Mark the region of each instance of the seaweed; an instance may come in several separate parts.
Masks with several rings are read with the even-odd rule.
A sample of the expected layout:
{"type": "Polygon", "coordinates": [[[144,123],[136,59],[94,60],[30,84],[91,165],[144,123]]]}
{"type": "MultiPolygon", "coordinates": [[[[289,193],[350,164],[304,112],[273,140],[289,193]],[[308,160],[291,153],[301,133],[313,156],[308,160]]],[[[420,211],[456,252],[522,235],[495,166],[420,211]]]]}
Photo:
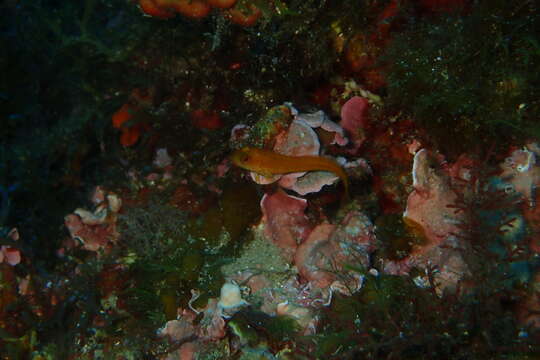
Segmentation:
{"type": "Polygon", "coordinates": [[[530,36],[539,30],[540,18],[534,2],[525,0],[518,2],[495,1],[490,3],[474,1],[466,14],[452,13],[420,18],[411,16],[404,28],[392,41],[381,61],[387,65],[388,91],[388,104],[407,112],[430,133],[436,146],[444,153],[454,156],[478,144],[485,146],[497,138],[501,142],[507,142],[513,139],[539,135],[537,121],[539,113],[539,78],[535,70],[540,60],[538,43],[530,36]],[[457,136],[463,141],[454,141],[457,136]]]}
{"type": "Polygon", "coordinates": [[[127,9],[120,1],[88,0],[77,4],[47,0],[3,6],[1,39],[4,53],[0,62],[1,71],[5,74],[0,81],[1,123],[0,136],[2,143],[0,148],[1,182],[3,186],[18,182],[19,187],[12,195],[13,206],[7,222],[19,225],[23,240],[35,251],[30,255],[44,267],[50,268],[55,262],[52,252],[53,241],[40,241],[45,238],[49,239],[58,238],[60,234],[58,230],[62,217],[82,200],[81,192],[89,183],[97,182],[104,177],[106,155],[99,149],[109,143],[108,118],[115,100],[109,100],[126,83],[121,70],[132,55],[132,45],[147,28],[134,18],[136,11],[127,9]],[[37,200],[35,194],[41,194],[37,200]],[[118,31],[123,26],[125,31],[118,31]]]}

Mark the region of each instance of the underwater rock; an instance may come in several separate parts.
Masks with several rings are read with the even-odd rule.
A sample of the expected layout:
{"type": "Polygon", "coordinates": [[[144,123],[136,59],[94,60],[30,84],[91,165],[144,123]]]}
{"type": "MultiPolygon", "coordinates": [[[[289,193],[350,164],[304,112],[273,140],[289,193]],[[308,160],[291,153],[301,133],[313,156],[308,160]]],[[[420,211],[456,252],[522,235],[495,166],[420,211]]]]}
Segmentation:
{"type": "Polygon", "coordinates": [[[256,304],[260,304],[260,310],[272,316],[276,315],[276,308],[277,304],[290,298],[294,298],[298,292],[291,283],[297,284],[297,271],[290,265],[291,261],[285,259],[280,248],[266,238],[264,234],[264,223],[252,228],[254,239],[242,249],[242,254],[232,263],[223,266],[221,270],[224,276],[227,280],[242,285],[243,289],[247,287],[250,291],[246,298],[251,303],[256,304]]]}
{"type": "MultiPolygon", "coordinates": [[[[352,210],[347,213],[335,231],[333,232],[331,237],[333,241],[339,242],[342,251],[354,251],[356,256],[360,253],[365,254],[372,252],[376,249],[376,239],[374,231],[374,227],[370,219],[363,213],[358,210],[352,210]],[[354,246],[356,249],[347,249],[348,246],[354,246]]],[[[362,266],[367,267],[369,264],[368,258],[361,258],[362,266]]],[[[349,256],[354,254],[348,253],[345,255],[349,256]]]]}
{"type": "Polygon", "coordinates": [[[318,156],[320,149],[320,144],[317,135],[310,125],[305,121],[296,117],[289,127],[286,132],[282,132],[275,137],[275,143],[273,150],[284,155],[295,156],[311,155],[318,156]]]}
{"type": "Polygon", "coordinates": [[[351,138],[352,144],[351,153],[355,153],[361,146],[366,139],[366,135],[365,132],[369,124],[367,115],[369,104],[368,99],[364,98],[365,97],[354,96],[343,105],[341,109],[341,119],[340,124],[343,129],[347,131],[347,133],[351,138]]]}
{"type": "Polygon", "coordinates": [[[156,150],[156,152],[153,163],[157,168],[163,169],[171,165],[172,163],[172,159],[168,153],[168,152],[167,148],[160,148],[156,150]]]}
{"type": "Polygon", "coordinates": [[[314,313],[313,309],[297,305],[291,304],[287,301],[284,302],[277,305],[276,312],[278,316],[288,316],[294,319],[297,323],[301,330],[300,333],[304,336],[313,335],[316,333],[316,329],[319,319],[314,313]]]}
{"type": "Polygon", "coordinates": [[[233,129],[231,141],[233,148],[239,148],[248,144],[253,146],[267,148],[273,148],[275,141],[275,137],[279,134],[287,130],[293,120],[293,115],[289,106],[283,105],[271,107],[263,118],[258,121],[250,128],[242,128],[241,126],[237,126],[233,129]]]}
{"type": "Polygon", "coordinates": [[[299,246],[295,256],[295,262],[301,276],[317,288],[329,288],[350,294],[349,290],[345,291],[341,290],[347,288],[353,291],[358,290],[361,283],[354,273],[348,274],[344,269],[346,265],[357,269],[370,267],[369,255],[376,249],[376,242],[373,225],[367,216],[358,210],[352,210],[345,217],[339,225],[327,224],[320,224],[312,231],[307,239],[299,246]]]}
{"type": "Polygon", "coordinates": [[[204,309],[200,310],[193,309],[189,310],[178,308],[178,319],[168,321],[162,329],[158,330],[158,335],[164,337],[168,337],[172,344],[175,350],[167,354],[166,360],[188,360],[200,358],[206,347],[210,345],[215,351],[216,343],[225,337],[226,333],[226,324],[218,308],[218,299],[210,298],[204,309]],[[203,314],[202,319],[196,322],[197,316],[200,312],[203,314]]]}
{"type": "Polygon", "coordinates": [[[202,311],[204,315],[202,320],[200,321],[199,326],[197,330],[197,334],[203,339],[208,340],[218,340],[223,338],[226,334],[225,326],[225,322],[222,311],[219,305],[218,299],[211,298],[205,307],[202,311]]]}
{"type": "Polygon", "coordinates": [[[97,251],[116,241],[120,237],[116,229],[117,215],[122,205],[121,199],[115,194],[111,192],[105,192],[102,188],[98,187],[94,192],[91,198],[93,202],[98,202],[96,208],[93,212],[80,208],[76,209],[73,214],[66,215],[64,223],[69,232],[72,239],[79,240],[82,244],[84,249],[91,251],[97,251]]]}
{"type": "Polygon", "coordinates": [[[442,161],[434,156],[426,149],[422,149],[415,154],[413,165],[413,187],[414,189],[408,197],[406,209],[403,215],[406,222],[417,230],[421,232],[428,242],[427,246],[433,247],[439,245],[451,234],[455,234],[459,233],[459,228],[455,225],[459,220],[460,215],[456,213],[446,205],[455,204],[456,195],[450,186],[450,177],[441,169],[442,161]]]}
{"type": "Polygon", "coordinates": [[[537,160],[537,157],[540,156],[540,150],[535,142],[527,145],[523,149],[515,150],[511,154],[500,166],[502,172],[500,176],[501,179],[512,186],[514,191],[521,195],[523,199],[527,202],[530,207],[535,207],[535,190],[540,184],[540,165],[537,160]]]}
{"type": "Polygon", "coordinates": [[[301,121],[299,120],[306,122],[312,128],[320,128],[330,133],[334,134],[333,140],[329,144],[336,144],[342,146],[348,145],[348,140],[345,135],[344,130],[341,126],[334,122],[330,120],[328,116],[321,110],[318,111],[313,113],[301,113],[297,114],[295,119],[301,121]]]}
{"type": "Polygon", "coordinates": [[[397,275],[403,275],[408,273],[413,266],[426,270],[426,276],[418,278],[418,284],[429,285],[427,272],[434,269],[435,289],[440,296],[444,291],[453,291],[463,276],[469,271],[460,250],[464,247],[457,236],[462,232],[458,226],[463,220],[463,212],[456,212],[449,205],[455,204],[457,196],[451,186],[452,179],[450,174],[467,177],[466,169],[468,162],[464,156],[461,161],[443,168],[444,162],[441,157],[434,156],[427,149],[422,149],[415,154],[413,166],[413,190],[409,196],[406,209],[403,215],[404,222],[411,232],[424,241],[420,243],[413,244],[408,255],[399,261],[385,261],[383,268],[386,273],[397,275]]]}
{"type": "Polygon", "coordinates": [[[319,288],[324,288],[329,287],[331,283],[335,280],[335,273],[337,270],[337,265],[334,258],[334,254],[340,251],[336,243],[329,241],[329,237],[335,229],[337,225],[327,224],[320,224],[313,229],[307,239],[299,246],[294,258],[294,262],[298,268],[300,275],[315,286],[319,288]]]}
{"type": "Polygon", "coordinates": [[[222,287],[220,293],[220,297],[219,301],[217,305],[221,311],[223,316],[227,318],[231,317],[236,311],[240,310],[240,308],[248,304],[242,297],[240,288],[237,284],[231,283],[225,283],[222,287]]]}
{"type": "Polygon", "coordinates": [[[519,323],[522,327],[529,328],[534,331],[540,328],[540,273],[538,270],[531,280],[529,287],[529,291],[526,297],[519,302],[516,307],[516,316],[519,323]]]}
{"type": "MultiPolygon", "coordinates": [[[[21,255],[20,250],[8,245],[2,245],[0,249],[0,263],[5,262],[12,266],[19,264],[21,260],[21,255]]],[[[19,241],[19,233],[17,229],[18,228],[14,228],[8,232],[7,237],[14,241],[19,241]]]]}
{"type": "Polygon", "coordinates": [[[307,206],[307,200],[287,195],[283,190],[279,190],[272,194],[265,194],[261,200],[261,207],[263,215],[261,222],[264,226],[264,232],[266,237],[282,250],[283,256],[291,262],[297,247],[307,236],[312,229],[304,212],[307,206]]]}
{"type": "Polygon", "coordinates": [[[231,130],[230,134],[230,138],[229,140],[231,144],[241,144],[245,142],[249,137],[251,128],[248,126],[244,124],[236,124],[231,130]]]}
{"type": "Polygon", "coordinates": [[[166,323],[162,328],[157,331],[160,336],[167,336],[174,341],[178,341],[188,337],[195,333],[195,328],[193,324],[193,320],[195,319],[195,314],[188,311],[183,311],[179,317],[179,320],[171,320],[166,323]]]}
{"type": "MultiPolygon", "coordinates": [[[[338,292],[347,297],[361,288],[363,281],[360,269],[369,266],[369,255],[375,248],[375,239],[372,222],[359,210],[351,210],[338,225],[324,223],[317,226],[297,248],[296,236],[291,236],[290,232],[299,226],[286,224],[276,228],[289,231],[284,236],[290,243],[286,251],[279,252],[274,242],[268,242],[268,229],[270,216],[258,226],[253,228],[255,239],[244,251],[241,257],[234,262],[223,267],[222,272],[227,279],[242,285],[242,289],[249,289],[246,296],[253,307],[273,317],[283,315],[289,316],[297,322],[299,334],[315,334],[318,318],[315,309],[332,304],[332,293],[338,292]],[[293,259],[296,267],[290,267],[293,259]]],[[[287,202],[293,200],[292,206],[297,212],[295,216],[299,216],[301,229],[306,229],[307,223],[304,213],[305,200],[293,198],[278,190],[279,194],[265,195],[264,203],[269,206],[266,201],[278,203],[277,212],[280,208],[280,198],[287,202]]],[[[241,302],[240,287],[234,287],[235,303],[241,302]]]]}
{"type": "Polygon", "coordinates": [[[14,266],[20,263],[21,259],[21,255],[19,250],[11,247],[9,246],[2,246],[0,249],[0,264],[4,261],[9,264],[9,265],[14,266]]]}
{"type": "Polygon", "coordinates": [[[116,239],[118,235],[113,228],[106,225],[88,225],[83,223],[78,215],[70,214],[65,217],[64,223],[72,238],[79,241],[83,244],[83,248],[90,251],[98,251],[98,250],[106,247],[110,239],[116,239]]]}
{"type": "Polygon", "coordinates": [[[339,177],[332,173],[324,171],[312,171],[301,177],[289,183],[285,182],[285,179],[289,180],[291,178],[285,178],[285,177],[280,180],[280,184],[283,187],[294,191],[300,195],[306,195],[310,193],[314,193],[318,192],[326,185],[332,185],[339,177]]]}
{"type": "Polygon", "coordinates": [[[455,293],[461,280],[469,271],[462,254],[462,250],[452,243],[447,241],[444,246],[440,246],[432,248],[425,253],[415,258],[413,262],[408,266],[416,266],[424,269],[424,273],[413,280],[418,285],[434,286],[436,294],[441,296],[445,293],[455,293]],[[433,284],[430,284],[430,275],[432,278],[433,284]],[[430,273],[430,269],[435,270],[430,273]]]}
{"type": "MultiPolygon", "coordinates": [[[[180,315],[178,320],[171,320],[166,323],[163,328],[158,330],[158,335],[162,337],[167,337],[174,343],[191,339],[196,340],[196,328],[193,323],[195,319],[195,314],[189,311],[183,310],[180,315]]],[[[182,344],[178,349],[167,355],[166,360],[173,360],[177,359],[186,360],[194,359],[199,346],[196,341],[189,341],[182,344]]]]}

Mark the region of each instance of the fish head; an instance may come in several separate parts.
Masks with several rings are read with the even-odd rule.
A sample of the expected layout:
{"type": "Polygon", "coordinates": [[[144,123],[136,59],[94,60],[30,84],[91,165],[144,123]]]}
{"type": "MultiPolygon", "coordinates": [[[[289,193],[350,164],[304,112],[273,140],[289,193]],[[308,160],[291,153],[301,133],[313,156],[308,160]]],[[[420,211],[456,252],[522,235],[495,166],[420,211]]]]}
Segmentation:
{"type": "Polygon", "coordinates": [[[229,157],[232,163],[239,167],[246,169],[249,169],[249,165],[251,160],[250,148],[246,147],[240,149],[238,149],[233,152],[229,157]]]}

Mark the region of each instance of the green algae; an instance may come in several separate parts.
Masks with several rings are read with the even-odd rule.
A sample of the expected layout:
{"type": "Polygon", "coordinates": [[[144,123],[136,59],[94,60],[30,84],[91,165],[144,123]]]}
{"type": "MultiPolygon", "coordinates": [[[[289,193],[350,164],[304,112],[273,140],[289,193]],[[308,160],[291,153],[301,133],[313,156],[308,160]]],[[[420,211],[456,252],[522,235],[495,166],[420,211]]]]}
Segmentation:
{"type": "MultiPolygon", "coordinates": [[[[261,274],[265,276],[273,288],[278,288],[287,281],[292,273],[291,265],[282,257],[280,249],[265,238],[261,229],[257,229],[252,240],[244,246],[240,255],[232,263],[221,266],[221,271],[225,277],[231,277],[241,272],[249,272],[253,274],[261,274]]],[[[251,297],[257,297],[257,294],[251,294],[251,297]]]]}
{"type": "Polygon", "coordinates": [[[272,147],[276,135],[288,128],[292,120],[292,115],[289,107],[285,105],[271,107],[262,118],[256,122],[250,130],[248,136],[247,143],[241,143],[236,145],[237,148],[248,145],[259,147],[272,147]]]}
{"type": "Polygon", "coordinates": [[[228,337],[226,338],[224,340],[204,343],[201,344],[201,348],[197,354],[197,360],[216,360],[229,359],[231,356],[231,351],[228,337]]]}
{"type": "Polygon", "coordinates": [[[191,237],[195,239],[202,239],[206,244],[207,250],[216,251],[230,244],[234,247],[249,225],[251,225],[260,215],[259,205],[257,200],[258,196],[255,186],[251,183],[237,183],[230,181],[223,186],[223,191],[217,203],[203,214],[200,218],[193,218],[189,220],[187,230],[191,237]]]}
{"type": "Polygon", "coordinates": [[[414,229],[409,228],[404,221],[402,214],[390,214],[380,216],[375,220],[375,228],[376,236],[382,247],[382,252],[387,259],[394,260],[399,260],[407,257],[410,253],[414,246],[423,244],[426,240],[419,234],[415,233],[414,229]]]}
{"type": "Polygon", "coordinates": [[[510,2],[499,0],[488,3],[475,2],[466,14],[442,14],[417,21],[411,17],[410,21],[391,43],[384,58],[388,65],[388,105],[409,112],[414,120],[424,126],[435,142],[435,146],[444,153],[454,156],[479,144],[488,144],[495,139],[507,141],[525,135],[540,136],[536,120],[540,112],[538,97],[540,92],[537,68],[540,58],[538,42],[531,39],[531,35],[537,31],[540,19],[532,2],[510,2]],[[458,136],[462,141],[455,141],[458,136]]]}
{"type": "Polygon", "coordinates": [[[270,347],[279,348],[288,342],[297,340],[300,328],[295,318],[287,316],[271,316],[260,311],[252,310],[243,310],[235,314],[228,323],[228,325],[235,337],[234,341],[239,341],[242,351],[242,357],[251,358],[260,356],[273,358],[270,351],[270,347]]]}
{"type": "Polygon", "coordinates": [[[232,330],[232,333],[238,337],[242,346],[255,346],[259,341],[259,337],[256,330],[242,317],[238,316],[234,316],[226,325],[232,330]]]}
{"type": "Polygon", "coordinates": [[[198,303],[203,304],[208,297],[217,296],[223,281],[218,268],[242,246],[242,239],[247,228],[260,214],[255,187],[243,183],[227,182],[223,188],[223,192],[215,204],[199,217],[194,217],[164,202],[164,195],[168,192],[153,194],[146,206],[128,208],[120,217],[119,229],[122,235],[122,241],[129,251],[125,258],[130,270],[132,286],[125,293],[130,309],[135,313],[142,314],[153,322],[162,319],[175,319],[178,306],[186,307],[191,295],[191,289],[205,289],[198,303]]]}
{"type": "Polygon", "coordinates": [[[288,316],[274,316],[269,319],[264,328],[268,331],[269,336],[273,341],[280,342],[290,341],[296,339],[299,331],[301,330],[300,326],[295,318],[288,316]]]}

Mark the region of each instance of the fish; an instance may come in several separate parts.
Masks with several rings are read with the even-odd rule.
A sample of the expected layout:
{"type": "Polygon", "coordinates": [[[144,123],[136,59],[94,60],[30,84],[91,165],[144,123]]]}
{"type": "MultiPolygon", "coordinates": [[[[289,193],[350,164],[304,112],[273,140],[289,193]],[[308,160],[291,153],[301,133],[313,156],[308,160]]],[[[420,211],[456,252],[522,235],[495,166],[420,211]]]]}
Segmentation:
{"type": "Polygon", "coordinates": [[[338,176],[344,184],[345,194],[345,198],[349,198],[349,180],[345,171],[335,160],[320,156],[291,156],[280,154],[276,152],[268,150],[251,147],[244,147],[234,151],[230,156],[231,162],[238,167],[249,170],[264,176],[268,176],[298,172],[315,171],[326,171],[331,172],[338,176]]]}

